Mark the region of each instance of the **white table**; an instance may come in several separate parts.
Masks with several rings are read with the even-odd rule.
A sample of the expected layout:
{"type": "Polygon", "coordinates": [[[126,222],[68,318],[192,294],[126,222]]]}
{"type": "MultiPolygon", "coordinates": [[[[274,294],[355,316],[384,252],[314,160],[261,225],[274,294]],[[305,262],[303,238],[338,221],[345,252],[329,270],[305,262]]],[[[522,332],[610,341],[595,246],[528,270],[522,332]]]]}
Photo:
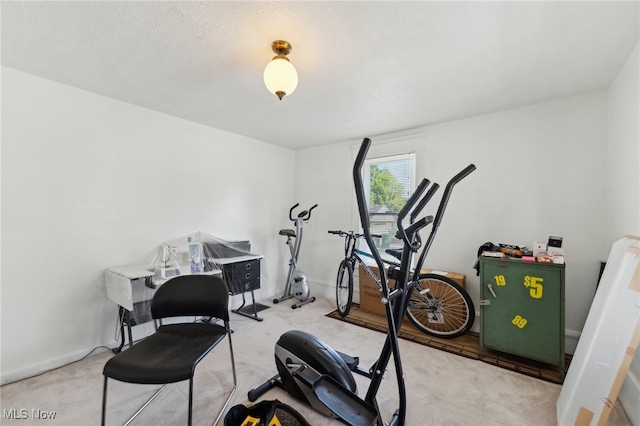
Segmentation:
{"type": "MultiPolygon", "coordinates": [[[[152,319],[149,311],[151,299],[158,287],[168,280],[153,281],[154,272],[143,268],[138,265],[122,265],[108,268],[105,272],[105,277],[107,293],[107,297],[120,306],[118,315],[122,340],[118,348],[113,351],[119,353],[125,345],[125,325],[127,332],[130,347],[133,343],[132,326],[148,322],[152,319]]],[[[203,273],[210,275],[221,275],[222,271],[215,269],[203,273]]]]}
{"type": "MultiPolygon", "coordinates": [[[[108,268],[105,272],[106,289],[108,298],[119,305],[119,321],[122,338],[120,345],[114,352],[119,353],[125,345],[125,325],[130,347],[133,343],[132,326],[145,323],[152,320],[150,313],[150,304],[156,289],[170,278],[154,279],[154,271],[145,269],[139,265],[122,265],[108,268]]],[[[260,255],[244,255],[240,256],[218,259],[209,259],[209,263],[222,267],[201,273],[209,275],[218,275],[227,281],[231,290],[237,283],[236,278],[232,273],[235,265],[245,265],[253,264],[264,257],[260,255]]],[[[231,294],[242,294],[242,306],[231,311],[256,320],[263,321],[257,314],[258,310],[253,291],[254,285],[248,290],[240,291],[234,289],[231,294]],[[251,291],[252,299],[252,305],[246,306],[245,291],[251,291]]],[[[189,266],[180,267],[180,275],[186,275],[190,274],[189,266]]],[[[259,261],[258,263],[258,284],[259,282],[259,261]]]]}

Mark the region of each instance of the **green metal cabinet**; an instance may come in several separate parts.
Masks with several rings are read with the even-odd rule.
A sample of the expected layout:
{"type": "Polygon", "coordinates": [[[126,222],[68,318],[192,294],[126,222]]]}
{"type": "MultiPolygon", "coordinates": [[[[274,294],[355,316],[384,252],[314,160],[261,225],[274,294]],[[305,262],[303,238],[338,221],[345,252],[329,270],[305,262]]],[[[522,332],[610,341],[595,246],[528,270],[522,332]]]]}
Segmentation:
{"type": "Polygon", "coordinates": [[[526,262],[516,259],[501,259],[484,257],[480,259],[480,352],[482,357],[485,348],[491,349],[558,366],[564,375],[565,347],[564,343],[565,303],[565,264],[557,264],[526,262]]]}

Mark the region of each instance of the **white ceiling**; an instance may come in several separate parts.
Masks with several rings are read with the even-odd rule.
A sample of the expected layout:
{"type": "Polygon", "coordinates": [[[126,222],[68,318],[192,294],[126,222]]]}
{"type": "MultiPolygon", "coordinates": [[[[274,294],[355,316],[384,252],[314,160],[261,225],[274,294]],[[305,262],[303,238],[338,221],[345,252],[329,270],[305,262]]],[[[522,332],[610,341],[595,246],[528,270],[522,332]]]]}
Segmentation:
{"type": "Polygon", "coordinates": [[[149,2],[1,1],[2,64],[86,90],[210,126],[294,149],[374,136],[607,88],[639,40],[640,2],[379,2],[367,1],[345,2],[149,2]],[[297,91],[280,101],[263,86],[262,71],[273,55],[269,44],[276,39],[288,40],[293,48],[289,58],[300,74],[297,91]]]}

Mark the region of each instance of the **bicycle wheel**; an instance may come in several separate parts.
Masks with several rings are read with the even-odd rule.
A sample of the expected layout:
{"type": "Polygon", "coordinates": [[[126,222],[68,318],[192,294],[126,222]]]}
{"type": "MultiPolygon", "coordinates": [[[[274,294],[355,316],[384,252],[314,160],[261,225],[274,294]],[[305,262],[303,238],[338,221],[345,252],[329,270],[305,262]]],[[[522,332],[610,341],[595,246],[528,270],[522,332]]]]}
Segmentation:
{"type": "Polygon", "coordinates": [[[452,338],[460,336],[468,332],[471,328],[475,319],[475,310],[470,297],[464,289],[451,279],[437,274],[424,274],[419,277],[418,283],[412,292],[407,312],[409,320],[421,331],[432,336],[444,338],[452,338]]]}
{"type": "Polygon", "coordinates": [[[337,309],[340,315],[343,317],[347,316],[351,307],[353,295],[353,266],[351,262],[347,257],[341,263],[339,267],[336,284],[336,295],[337,309]]]}

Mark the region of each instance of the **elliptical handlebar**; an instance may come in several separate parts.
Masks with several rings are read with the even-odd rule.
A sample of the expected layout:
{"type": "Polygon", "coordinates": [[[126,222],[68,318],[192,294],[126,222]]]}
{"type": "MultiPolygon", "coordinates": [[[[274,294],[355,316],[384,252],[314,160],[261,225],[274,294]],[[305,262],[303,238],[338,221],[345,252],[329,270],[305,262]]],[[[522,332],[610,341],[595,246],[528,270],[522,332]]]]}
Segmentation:
{"type": "Polygon", "coordinates": [[[297,202],[295,205],[290,208],[289,214],[289,218],[292,222],[296,222],[297,219],[302,219],[302,220],[306,221],[310,220],[312,210],[318,206],[318,204],[313,205],[309,210],[304,210],[297,215],[297,218],[293,218],[293,210],[300,205],[297,202]]]}
{"type": "MultiPolygon", "coordinates": [[[[362,171],[367,153],[371,145],[371,140],[368,138],[364,138],[354,163],[353,174],[354,183],[359,214],[364,233],[365,238],[378,267],[381,272],[384,268],[382,259],[377,248],[373,242],[370,230],[370,223],[362,179],[362,171]]],[[[421,244],[419,239],[414,242],[411,241],[402,222],[412,209],[416,207],[411,214],[411,221],[413,222],[415,218],[421,211],[438,188],[437,183],[430,189],[422,200],[416,205],[420,197],[429,185],[430,181],[425,178],[420,183],[398,214],[397,222],[398,230],[397,234],[410,249],[415,252],[420,248],[421,244]]],[[[418,229],[412,226],[410,233],[414,234],[420,228],[424,227],[430,222],[429,218],[422,222],[418,229]]],[[[383,288],[387,287],[387,282],[385,274],[381,274],[383,288]]]]}
{"type": "Polygon", "coordinates": [[[454,186],[471,173],[476,170],[476,166],[473,164],[471,164],[466,167],[460,172],[450,179],[446,186],[439,206],[434,219],[433,226],[434,229],[437,229],[440,224],[450,197],[454,186]]]}
{"type": "Polygon", "coordinates": [[[409,227],[405,228],[408,235],[415,234],[428,225],[433,222],[433,216],[429,215],[424,217],[416,222],[412,223],[409,227]]]}
{"type": "MultiPolygon", "coordinates": [[[[362,142],[358,153],[354,162],[353,173],[354,186],[360,219],[362,226],[365,240],[370,248],[371,254],[376,263],[379,271],[384,271],[385,269],[381,256],[376,246],[373,241],[370,229],[370,223],[368,209],[364,192],[364,188],[362,180],[362,171],[367,153],[371,145],[371,139],[365,137],[362,142]]],[[[388,297],[388,283],[386,274],[380,273],[381,286],[385,297],[388,297]]]]}
{"type": "MultiPolygon", "coordinates": [[[[372,369],[374,372],[364,401],[373,404],[382,380],[382,372],[386,370],[391,355],[393,354],[399,395],[398,408],[394,414],[390,424],[403,426],[405,417],[407,400],[398,339],[398,329],[396,324],[400,324],[408,305],[408,296],[405,292],[407,281],[401,278],[395,289],[390,292],[387,276],[381,256],[372,238],[369,216],[362,179],[362,171],[367,153],[371,145],[371,140],[364,137],[354,163],[353,175],[357,204],[365,239],[369,247],[371,254],[378,268],[383,300],[386,300],[385,307],[387,318],[387,339],[378,360],[372,369]],[[392,300],[397,300],[394,304],[388,303],[392,300]]],[[[411,236],[410,240],[402,223],[402,219],[410,212],[430,182],[424,179],[399,214],[398,223],[399,231],[405,244],[405,249],[414,247],[411,240],[415,234],[410,229],[411,236]]],[[[405,268],[410,261],[411,253],[404,249],[400,268],[405,268]]],[[[419,238],[415,244],[420,245],[419,238]]]]}
{"type": "Polygon", "coordinates": [[[427,239],[425,246],[416,263],[416,265],[413,279],[417,279],[424,263],[425,258],[434,239],[438,228],[441,222],[454,186],[476,169],[475,164],[470,164],[460,172],[450,179],[446,186],[434,219],[433,219],[431,231],[427,239]]]}
{"type": "MultiPolygon", "coordinates": [[[[415,205],[419,198],[428,186],[430,182],[429,180],[425,178],[420,183],[398,214],[397,220],[398,234],[401,238],[406,246],[408,246],[414,252],[418,250],[421,246],[420,241],[412,242],[410,237],[407,235],[405,227],[402,223],[407,215],[415,205]]],[[[413,213],[411,214],[412,221],[419,212],[413,213]]],[[[423,204],[424,203],[420,203],[419,206],[423,204]]]]}
{"type": "Polygon", "coordinates": [[[428,190],[424,197],[420,201],[412,212],[410,218],[410,223],[414,222],[416,218],[424,208],[439,188],[439,184],[434,183],[428,190]]]}

